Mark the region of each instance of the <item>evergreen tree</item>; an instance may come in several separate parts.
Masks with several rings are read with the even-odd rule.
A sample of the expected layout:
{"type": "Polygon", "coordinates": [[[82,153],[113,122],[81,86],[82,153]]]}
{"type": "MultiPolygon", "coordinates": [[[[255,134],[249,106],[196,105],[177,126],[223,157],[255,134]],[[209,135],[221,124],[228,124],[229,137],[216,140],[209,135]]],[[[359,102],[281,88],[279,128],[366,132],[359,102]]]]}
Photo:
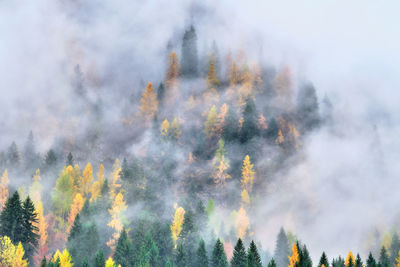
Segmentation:
{"type": "Polygon", "coordinates": [[[275,118],[272,118],[269,123],[268,126],[268,128],[265,134],[265,136],[270,142],[274,142],[277,139],[279,131],[279,127],[277,122],[276,122],[275,118]]]}
{"type": "Polygon", "coordinates": [[[380,251],[379,263],[380,267],[389,267],[390,265],[390,260],[385,247],[383,245],[380,251]]]}
{"type": "Polygon", "coordinates": [[[56,165],[57,163],[57,157],[53,149],[51,149],[46,153],[44,163],[45,161],[45,169],[50,169],[56,165]]]}
{"type": "Polygon", "coordinates": [[[68,241],[70,241],[74,239],[75,238],[79,237],[82,232],[82,225],[80,221],[80,214],[77,214],[74,221],[73,225],[71,229],[68,237],[68,241]]]}
{"type": "Polygon", "coordinates": [[[177,247],[176,252],[175,259],[175,263],[176,267],[186,267],[188,266],[188,262],[187,258],[186,251],[182,242],[180,242],[177,247]]]}
{"type": "Polygon", "coordinates": [[[246,101],[246,104],[243,113],[243,124],[240,131],[240,142],[245,143],[253,138],[259,134],[259,132],[257,124],[257,112],[255,104],[252,98],[253,97],[248,97],[246,101]]]}
{"type": "Polygon", "coordinates": [[[104,267],[105,265],[105,259],[104,254],[102,249],[101,249],[97,251],[95,255],[95,258],[93,267],[104,267]]]}
{"type": "Polygon", "coordinates": [[[36,213],[34,205],[29,196],[28,196],[24,202],[22,206],[23,230],[23,238],[22,243],[25,250],[25,254],[29,262],[33,262],[32,257],[38,246],[39,235],[37,234],[38,230],[39,230],[37,226],[38,222],[38,214],[36,213]]]}
{"type": "Polygon", "coordinates": [[[186,78],[192,78],[197,76],[198,72],[197,37],[195,29],[192,24],[189,29],[185,31],[183,38],[182,45],[182,49],[181,70],[181,74],[186,78]]]}
{"type": "Polygon", "coordinates": [[[222,134],[223,139],[227,142],[230,142],[238,138],[239,132],[239,119],[236,110],[232,107],[228,107],[228,112],[226,116],[222,134]]]}
{"type": "Polygon", "coordinates": [[[74,166],[74,160],[73,156],[71,152],[69,152],[67,156],[66,166],[74,166]]]}
{"type": "Polygon", "coordinates": [[[212,255],[211,264],[212,267],[228,267],[228,263],[226,255],[224,250],[224,246],[220,239],[217,239],[217,240],[214,247],[212,255]]]}
{"type": "Polygon", "coordinates": [[[199,243],[199,245],[197,251],[195,260],[194,267],[208,267],[209,263],[208,262],[207,251],[206,253],[205,243],[203,239],[201,239],[199,243]]]}
{"type": "Polygon", "coordinates": [[[395,266],[396,264],[396,258],[398,257],[398,253],[400,250],[400,242],[399,237],[397,233],[398,232],[395,232],[392,237],[392,242],[390,248],[390,266],[395,266]]]}
{"type": "Polygon", "coordinates": [[[11,239],[12,243],[17,244],[24,241],[24,232],[25,234],[24,224],[23,211],[18,191],[15,191],[11,198],[8,199],[4,208],[0,216],[0,236],[7,236],[11,239]]]}
{"type": "Polygon", "coordinates": [[[267,267],[276,267],[277,266],[274,259],[272,258],[268,264],[267,267]]]}
{"type": "Polygon", "coordinates": [[[6,164],[10,169],[14,169],[19,166],[20,162],[20,154],[18,150],[17,146],[15,142],[12,142],[12,143],[8,149],[6,157],[6,164]]]}
{"type": "Polygon", "coordinates": [[[26,142],[24,147],[23,158],[24,163],[25,167],[27,170],[31,170],[35,168],[36,164],[38,164],[39,163],[37,157],[36,151],[35,148],[35,144],[34,140],[33,133],[34,132],[30,131],[26,142]]]}
{"type": "Polygon", "coordinates": [[[132,242],[130,240],[127,235],[125,228],[122,231],[118,240],[113,259],[117,265],[120,264],[121,266],[125,266],[130,267],[128,266],[133,266],[133,259],[132,257],[134,253],[132,242]]]}
{"type": "Polygon", "coordinates": [[[318,267],[321,267],[323,264],[325,267],[329,267],[329,262],[327,257],[325,253],[326,252],[323,252],[319,262],[318,267]]]}
{"type": "Polygon", "coordinates": [[[366,262],[366,267],[375,267],[377,266],[376,261],[372,255],[372,254],[370,251],[368,258],[366,262]]]}
{"type": "Polygon", "coordinates": [[[307,248],[306,245],[303,245],[303,249],[300,252],[300,266],[303,267],[312,267],[312,261],[307,248]]]}
{"type": "Polygon", "coordinates": [[[318,126],[320,120],[319,111],[318,100],[316,94],[315,88],[310,82],[300,87],[297,99],[297,111],[296,113],[300,122],[302,126],[303,131],[311,130],[317,126],[318,126]]]}
{"type": "Polygon", "coordinates": [[[47,261],[45,255],[41,261],[40,266],[41,267],[47,267],[47,261]]]}
{"type": "Polygon", "coordinates": [[[165,87],[163,83],[160,83],[157,89],[157,99],[160,106],[164,105],[163,104],[164,99],[165,95],[165,87]]]}
{"type": "Polygon", "coordinates": [[[287,267],[289,264],[289,260],[288,258],[290,253],[288,241],[286,234],[283,228],[281,228],[279,233],[277,239],[276,245],[274,253],[274,258],[276,262],[277,267],[287,267]]]}
{"type": "Polygon", "coordinates": [[[355,261],[355,267],[363,267],[363,263],[361,258],[359,254],[358,253],[355,261]]]}
{"type": "Polygon", "coordinates": [[[252,239],[248,252],[248,258],[247,256],[248,262],[248,267],[262,267],[261,257],[260,256],[258,252],[258,250],[254,241],[252,239]]]}
{"type": "Polygon", "coordinates": [[[230,266],[235,267],[246,267],[247,265],[247,257],[245,248],[241,239],[239,238],[234,248],[233,255],[232,260],[231,258],[230,266]]]}
{"type": "Polygon", "coordinates": [[[332,262],[332,267],[345,267],[345,260],[339,256],[337,259],[333,259],[332,262]]]}

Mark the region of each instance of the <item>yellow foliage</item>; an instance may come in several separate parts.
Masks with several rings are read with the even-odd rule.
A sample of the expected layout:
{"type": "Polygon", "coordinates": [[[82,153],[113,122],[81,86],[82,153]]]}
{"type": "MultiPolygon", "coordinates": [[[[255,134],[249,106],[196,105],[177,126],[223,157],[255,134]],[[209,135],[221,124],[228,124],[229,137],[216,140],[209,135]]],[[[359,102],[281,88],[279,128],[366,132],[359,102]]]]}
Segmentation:
{"type": "Polygon", "coordinates": [[[220,83],[217,77],[215,66],[215,63],[212,59],[209,63],[209,67],[207,76],[206,81],[207,81],[208,89],[212,89],[215,90],[217,86],[219,86],[220,83]]]}
{"type": "Polygon", "coordinates": [[[251,164],[249,155],[246,155],[243,161],[242,170],[241,188],[248,190],[247,191],[251,193],[255,175],[256,174],[254,170],[253,169],[254,164],[251,164]]]}
{"type": "Polygon", "coordinates": [[[282,144],[284,141],[284,137],[281,130],[278,131],[278,136],[275,141],[275,144],[278,145],[282,144]]]}
{"type": "Polygon", "coordinates": [[[220,160],[218,162],[217,160],[217,165],[215,166],[213,171],[212,176],[216,185],[221,185],[225,184],[227,178],[228,179],[232,177],[226,172],[229,168],[229,162],[226,160],[224,155],[222,155],[220,160]]]}
{"type": "Polygon", "coordinates": [[[23,259],[24,255],[25,251],[20,241],[17,246],[14,245],[11,240],[8,236],[1,236],[0,239],[0,266],[9,267],[26,267],[28,263],[27,262],[27,261],[23,259]]]}
{"type": "Polygon", "coordinates": [[[250,197],[247,190],[245,189],[244,189],[241,194],[241,196],[242,202],[248,205],[250,204],[250,197]]]}
{"type": "Polygon", "coordinates": [[[184,221],[184,217],[185,211],[182,207],[180,207],[176,209],[173,221],[170,227],[172,236],[174,243],[174,247],[176,250],[177,245],[177,241],[181,232],[184,221]]]}
{"type": "Polygon", "coordinates": [[[114,229],[115,229],[115,233],[113,235],[107,243],[108,246],[113,249],[115,248],[116,243],[123,228],[123,216],[124,212],[127,208],[126,202],[124,200],[123,195],[120,191],[116,196],[111,208],[111,209],[108,210],[110,214],[112,219],[111,220],[107,225],[114,229]]]}
{"type": "Polygon", "coordinates": [[[111,183],[110,188],[110,196],[111,200],[114,200],[115,196],[116,196],[117,192],[121,186],[120,179],[121,166],[120,163],[119,159],[117,158],[112,168],[113,168],[113,170],[110,176],[111,183]]]}
{"type": "Polygon", "coordinates": [[[83,172],[83,185],[82,183],[83,191],[83,195],[86,197],[89,193],[91,188],[91,184],[93,180],[93,172],[92,165],[89,163],[88,163],[85,168],[83,172]]]}
{"type": "Polygon", "coordinates": [[[112,258],[110,257],[109,257],[106,262],[105,265],[105,267],[115,267],[115,264],[112,258]]]}
{"type": "Polygon", "coordinates": [[[297,265],[295,264],[299,262],[299,254],[298,247],[296,243],[293,243],[292,250],[292,254],[293,255],[289,256],[289,267],[294,267],[297,265]]]}
{"type": "Polygon", "coordinates": [[[355,258],[352,252],[350,250],[348,254],[348,255],[345,261],[345,265],[348,266],[349,266],[350,262],[352,263],[352,266],[355,266],[355,258]]]}
{"type": "Polygon", "coordinates": [[[154,116],[158,110],[158,102],[156,93],[154,92],[154,88],[151,82],[149,82],[145,89],[145,90],[142,95],[140,108],[140,112],[141,118],[145,121],[150,121],[154,116]]]}
{"type": "Polygon", "coordinates": [[[67,233],[69,233],[74,223],[76,217],[80,212],[84,204],[85,200],[80,193],[77,193],[74,198],[70,211],[68,218],[68,222],[67,233]]]}
{"type": "Polygon", "coordinates": [[[169,58],[169,63],[168,68],[166,73],[165,82],[167,88],[172,88],[176,89],[177,85],[177,81],[179,73],[180,67],[178,59],[177,53],[173,51],[173,52],[170,53],[169,58]]]}
{"type": "Polygon", "coordinates": [[[8,187],[9,181],[8,177],[8,173],[7,168],[3,173],[3,174],[0,180],[0,211],[2,210],[6,203],[9,195],[8,187]]]}
{"type": "Polygon", "coordinates": [[[215,105],[213,105],[210,110],[208,114],[207,119],[205,123],[205,133],[207,137],[213,137],[216,133],[216,127],[218,115],[217,114],[217,110],[215,105]]]}
{"type": "Polygon", "coordinates": [[[23,247],[21,243],[22,242],[19,242],[16,248],[15,255],[15,259],[13,267],[26,267],[28,264],[27,260],[24,259],[24,256],[25,252],[23,247]]]}
{"type": "Polygon", "coordinates": [[[48,225],[44,216],[43,211],[43,206],[41,201],[39,201],[35,206],[35,210],[38,216],[38,218],[37,216],[38,222],[34,224],[38,229],[39,240],[38,241],[39,248],[45,247],[48,235],[47,230],[48,225]]]}
{"type": "Polygon", "coordinates": [[[243,239],[248,231],[249,230],[250,222],[245,210],[242,206],[238,211],[237,215],[235,225],[237,237],[243,239]]]}
{"type": "Polygon", "coordinates": [[[52,259],[52,262],[55,263],[59,257],[60,263],[60,267],[72,267],[73,265],[71,257],[67,249],[66,250],[65,248],[61,254],[59,250],[57,250],[52,259]]]}
{"type": "Polygon", "coordinates": [[[170,126],[168,119],[165,119],[162,124],[161,127],[161,135],[166,137],[168,135],[168,131],[170,126]]]}

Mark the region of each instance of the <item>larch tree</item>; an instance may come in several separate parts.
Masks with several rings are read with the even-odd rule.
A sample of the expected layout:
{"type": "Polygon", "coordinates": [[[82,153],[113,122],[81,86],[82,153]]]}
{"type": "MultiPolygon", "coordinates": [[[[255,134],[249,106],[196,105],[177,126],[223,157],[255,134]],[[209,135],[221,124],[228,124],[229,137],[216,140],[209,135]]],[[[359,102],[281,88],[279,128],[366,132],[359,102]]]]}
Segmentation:
{"type": "Polygon", "coordinates": [[[213,105],[210,110],[208,114],[207,119],[205,123],[204,130],[207,137],[210,138],[214,137],[216,134],[216,127],[218,118],[217,109],[215,105],[213,105]]]}
{"type": "Polygon", "coordinates": [[[110,248],[114,250],[115,248],[116,243],[119,238],[120,234],[123,229],[123,225],[124,213],[127,208],[122,192],[119,192],[116,196],[111,208],[109,211],[110,214],[112,219],[111,220],[107,225],[114,229],[115,231],[112,236],[110,240],[106,243],[110,248]]]}
{"type": "Polygon", "coordinates": [[[3,173],[2,177],[0,179],[0,212],[4,207],[5,205],[9,196],[8,186],[9,182],[8,173],[7,168],[3,173]]]}
{"type": "Polygon", "coordinates": [[[352,252],[350,250],[345,260],[345,266],[348,267],[354,267],[355,265],[355,258],[352,252]]]}
{"type": "Polygon", "coordinates": [[[253,169],[254,165],[252,164],[251,164],[249,155],[246,155],[243,161],[242,168],[242,172],[241,187],[249,192],[253,191],[252,190],[254,180],[256,172],[253,169]]]}
{"type": "Polygon", "coordinates": [[[218,148],[216,152],[215,156],[213,160],[213,169],[212,176],[214,180],[214,183],[218,185],[224,185],[227,178],[228,179],[232,177],[227,173],[228,168],[230,167],[229,162],[225,157],[226,152],[224,147],[224,143],[223,139],[220,139],[218,143],[218,148]]]}
{"type": "Polygon", "coordinates": [[[174,249],[178,248],[177,247],[177,241],[180,236],[184,222],[185,218],[185,209],[184,211],[183,207],[178,207],[175,211],[174,217],[172,223],[170,227],[171,231],[171,233],[174,243],[174,249]]]}
{"type": "Polygon", "coordinates": [[[140,112],[141,119],[149,123],[156,114],[158,110],[158,102],[156,93],[154,92],[154,88],[151,82],[149,82],[146,87],[145,90],[142,95],[140,102],[140,108],[139,106],[140,112]]]}
{"type": "Polygon", "coordinates": [[[278,96],[278,105],[285,109],[289,110],[293,107],[292,100],[293,94],[292,89],[293,91],[292,79],[291,75],[292,76],[290,68],[288,66],[284,66],[281,70],[276,76],[274,81],[274,85],[276,92],[278,96]]]}
{"type": "Polygon", "coordinates": [[[246,213],[246,210],[242,207],[238,210],[236,219],[235,224],[236,233],[237,237],[242,239],[245,238],[247,233],[248,233],[250,225],[250,221],[246,213]]]}
{"type": "Polygon", "coordinates": [[[173,95],[177,89],[178,85],[178,78],[180,70],[180,67],[178,58],[177,53],[173,51],[169,55],[169,62],[165,78],[165,86],[169,89],[168,93],[170,94],[169,97],[173,95]]]}
{"type": "Polygon", "coordinates": [[[35,205],[35,209],[38,216],[38,222],[34,225],[36,226],[38,230],[37,234],[39,235],[38,246],[38,248],[34,259],[36,264],[39,265],[39,264],[43,257],[47,256],[48,249],[47,240],[48,236],[47,227],[48,229],[48,224],[44,216],[43,210],[43,206],[41,201],[38,201],[35,205]]]}
{"type": "Polygon", "coordinates": [[[299,248],[298,247],[297,243],[293,243],[292,248],[292,253],[290,257],[289,258],[289,267],[293,267],[297,266],[297,264],[300,260],[299,248]]]}
{"type": "Polygon", "coordinates": [[[83,196],[86,197],[88,196],[91,190],[91,186],[93,179],[93,172],[92,165],[89,163],[88,163],[85,168],[83,172],[82,186],[83,188],[83,196]]]}
{"type": "Polygon", "coordinates": [[[112,167],[112,172],[110,175],[110,182],[111,180],[110,189],[110,199],[113,201],[115,197],[119,191],[121,187],[121,183],[120,174],[122,169],[120,163],[119,159],[117,158],[114,163],[112,167]]]}
{"type": "Polygon", "coordinates": [[[70,233],[70,231],[74,223],[76,217],[81,211],[85,202],[85,198],[79,193],[77,193],[74,198],[73,202],[71,206],[68,218],[67,231],[67,233],[70,233]]]}
{"type": "Polygon", "coordinates": [[[208,88],[209,90],[215,92],[220,83],[216,72],[215,63],[212,59],[209,63],[208,71],[206,79],[208,88]]]}

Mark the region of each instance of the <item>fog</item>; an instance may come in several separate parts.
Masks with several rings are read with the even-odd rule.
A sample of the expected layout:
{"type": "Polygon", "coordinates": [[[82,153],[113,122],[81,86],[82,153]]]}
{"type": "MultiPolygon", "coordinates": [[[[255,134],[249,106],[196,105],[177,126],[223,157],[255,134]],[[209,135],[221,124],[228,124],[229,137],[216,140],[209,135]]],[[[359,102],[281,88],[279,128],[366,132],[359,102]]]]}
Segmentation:
{"type": "MultiPolygon", "coordinates": [[[[258,203],[252,221],[257,221],[255,233],[265,248],[273,250],[280,225],[295,233],[309,248],[315,262],[324,249],[330,257],[347,254],[348,250],[359,251],[366,257],[366,237],[376,228],[382,232],[391,230],[399,216],[398,204],[400,197],[395,190],[400,187],[398,160],[400,152],[400,112],[398,86],[400,82],[400,19],[398,15],[399,1],[269,1],[254,0],[246,1],[128,1],[40,0],[28,1],[0,1],[0,150],[5,150],[13,140],[22,145],[30,130],[34,132],[39,150],[43,151],[53,146],[61,135],[85,134],[87,124],[90,119],[71,109],[75,102],[72,92],[71,80],[74,75],[74,67],[79,64],[84,74],[89,102],[102,98],[104,125],[114,125],[119,119],[124,108],[129,107],[128,96],[138,100],[148,80],[156,85],[164,79],[167,43],[180,52],[180,40],[186,27],[192,23],[197,27],[199,54],[208,50],[213,40],[217,41],[222,57],[229,51],[244,49],[250,62],[257,59],[277,68],[290,63],[297,81],[310,80],[315,84],[321,108],[323,98],[328,96],[333,105],[334,115],[333,121],[308,135],[305,139],[299,157],[282,172],[274,175],[262,201],[258,203]]],[[[146,136],[125,149],[133,153],[140,150],[140,143],[148,143],[146,136]]],[[[259,173],[260,179],[270,174],[259,173]]]]}

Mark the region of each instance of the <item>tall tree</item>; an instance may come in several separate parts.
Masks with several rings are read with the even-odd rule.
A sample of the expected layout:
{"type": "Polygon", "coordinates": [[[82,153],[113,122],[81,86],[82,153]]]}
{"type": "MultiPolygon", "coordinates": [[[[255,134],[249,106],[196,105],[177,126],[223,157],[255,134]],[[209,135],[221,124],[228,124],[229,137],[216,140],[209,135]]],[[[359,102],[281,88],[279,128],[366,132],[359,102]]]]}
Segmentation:
{"type": "Polygon", "coordinates": [[[383,245],[380,251],[379,263],[380,267],[389,267],[390,265],[390,260],[385,247],[383,245]]]}
{"type": "Polygon", "coordinates": [[[154,88],[151,82],[149,82],[146,87],[145,90],[142,95],[140,102],[140,108],[139,106],[140,112],[140,117],[145,121],[150,122],[156,114],[158,110],[158,102],[156,93],[154,92],[154,88]]]}
{"type": "Polygon", "coordinates": [[[248,265],[246,266],[251,267],[262,267],[262,264],[260,255],[259,255],[257,247],[254,241],[252,239],[248,252],[248,265]]]}
{"type": "Polygon", "coordinates": [[[230,264],[231,267],[247,267],[247,256],[245,248],[241,239],[239,238],[234,248],[233,255],[230,264]]]}
{"type": "Polygon", "coordinates": [[[289,264],[288,255],[289,257],[289,246],[287,237],[285,232],[283,228],[281,228],[277,238],[276,245],[274,253],[274,258],[276,262],[277,267],[287,267],[289,264]]]}
{"type": "Polygon", "coordinates": [[[220,239],[217,239],[212,253],[211,266],[214,267],[228,267],[228,264],[227,257],[224,250],[224,246],[220,239]]]}
{"type": "Polygon", "coordinates": [[[375,267],[377,266],[376,261],[372,255],[372,254],[370,251],[368,258],[366,262],[366,267],[375,267]]]}
{"type": "Polygon", "coordinates": [[[205,246],[205,243],[203,239],[201,239],[197,250],[194,265],[194,267],[208,267],[209,265],[207,254],[205,246]]]}
{"type": "Polygon", "coordinates": [[[329,267],[329,261],[325,253],[326,252],[323,252],[320,259],[318,266],[318,267],[322,267],[320,266],[324,265],[324,267],[329,267]]]}
{"type": "Polygon", "coordinates": [[[24,232],[25,234],[24,223],[23,210],[18,192],[19,191],[15,191],[13,195],[7,200],[5,207],[2,212],[0,216],[0,236],[6,236],[10,237],[12,243],[16,243],[20,242],[24,240],[24,232]]]}
{"type": "Polygon", "coordinates": [[[186,78],[193,78],[197,76],[198,72],[198,62],[197,41],[197,37],[195,29],[192,24],[185,32],[183,37],[182,44],[182,52],[181,67],[181,71],[182,75],[186,78]]]}
{"type": "Polygon", "coordinates": [[[28,196],[22,205],[23,230],[23,238],[21,241],[25,249],[26,257],[28,258],[29,262],[33,262],[33,256],[38,246],[38,241],[40,237],[38,234],[39,230],[37,226],[38,222],[39,222],[38,218],[38,214],[36,212],[35,207],[29,196],[28,196]]]}
{"type": "Polygon", "coordinates": [[[398,254],[400,250],[400,242],[399,237],[397,233],[398,232],[394,232],[393,237],[392,235],[392,240],[390,248],[390,262],[391,266],[394,266],[396,264],[396,260],[398,256],[398,254]]]}
{"type": "Polygon", "coordinates": [[[240,142],[245,143],[253,138],[259,134],[259,131],[257,123],[258,121],[258,117],[256,107],[252,97],[247,97],[245,107],[243,113],[243,124],[240,130],[240,142]]]}
{"type": "Polygon", "coordinates": [[[317,95],[316,97],[316,92],[314,87],[310,82],[301,86],[297,97],[296,114],[300,122],[302,127],[302,131],[312,130],[313,128],[317,127],[320,121],[319,109],[317,95]]]}
{"type": "Polygon", "coordinates": [[[125,227],[122,231],[118,240],[114,254],[114,259],[116,264],[120,264],[121,266],[125,266],[130,267],[128,266],[133,266],[133,257],[132,257],[134,253],[132,243],[129,238],[126,232],[125,227]]]}

